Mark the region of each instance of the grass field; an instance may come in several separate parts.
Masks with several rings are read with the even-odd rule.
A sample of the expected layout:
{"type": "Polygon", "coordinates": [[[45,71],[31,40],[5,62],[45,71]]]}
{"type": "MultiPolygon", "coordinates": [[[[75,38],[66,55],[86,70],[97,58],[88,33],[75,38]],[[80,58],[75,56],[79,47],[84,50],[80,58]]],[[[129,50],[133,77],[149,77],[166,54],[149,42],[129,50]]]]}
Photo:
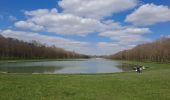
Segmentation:
{"type": "Polygon", "coordinates": [[[148,68],[140,74],[133,72],[118,73],[110,74],[87,74],[65,75],[46,75],[38,74],[34,75],[30,74],[0,74],[0,100],[170,100],[170,64],[163,64],[147,62],[127,62],[125,63],[141,64],[148,68]]]}

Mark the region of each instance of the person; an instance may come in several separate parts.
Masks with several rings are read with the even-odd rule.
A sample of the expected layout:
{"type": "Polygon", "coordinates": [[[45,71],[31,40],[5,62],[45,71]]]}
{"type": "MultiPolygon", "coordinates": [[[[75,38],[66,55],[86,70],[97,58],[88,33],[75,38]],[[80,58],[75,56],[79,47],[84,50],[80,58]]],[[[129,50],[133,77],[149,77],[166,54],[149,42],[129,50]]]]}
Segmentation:
{"type": "Polygon", "coordinates": [[[142,72],[142,67],[139,65],[137,65],[136,70],[139,74],[140,73],[142,72]]]}
{"type": "Polygon", "coordinates": [[[138,65],[137,68],[136,68],[138,73],[140,73],[140,67],[138,65]]]}

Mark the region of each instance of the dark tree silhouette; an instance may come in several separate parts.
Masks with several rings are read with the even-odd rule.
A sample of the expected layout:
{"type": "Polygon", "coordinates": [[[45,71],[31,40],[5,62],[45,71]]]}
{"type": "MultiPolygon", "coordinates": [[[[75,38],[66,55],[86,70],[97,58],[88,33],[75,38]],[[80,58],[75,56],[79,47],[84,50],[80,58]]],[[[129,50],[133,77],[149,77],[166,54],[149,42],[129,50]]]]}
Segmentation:
{"type": "Polygon", "coordinates": [[[64,49],[53,46],[46,46],[36,41],[28,42],[26,42],[11,38],[4,38],[4,37],[0,35],[0,59],[50,59],[67,58],[88,58],[88,56],[86,55],[79,54],[77,53],[64,50],[64,49]]]}

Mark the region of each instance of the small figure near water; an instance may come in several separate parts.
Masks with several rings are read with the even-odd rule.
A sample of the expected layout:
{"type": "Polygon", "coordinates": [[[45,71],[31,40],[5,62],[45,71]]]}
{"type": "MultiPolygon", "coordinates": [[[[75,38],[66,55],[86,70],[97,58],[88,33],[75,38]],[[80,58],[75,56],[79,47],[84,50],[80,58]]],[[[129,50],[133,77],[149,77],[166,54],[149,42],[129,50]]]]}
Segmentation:
{"type": "Polygon", "coordinates": [[[138,73],[141,73],[141,69],[142,68],[138,67],[136,68],[138,73]]]}
{"type": "Polygon", "coordinates": [[[136,72],[138,73],[142,73],[143,67],[144,66],[136,65],[136,72]]]}

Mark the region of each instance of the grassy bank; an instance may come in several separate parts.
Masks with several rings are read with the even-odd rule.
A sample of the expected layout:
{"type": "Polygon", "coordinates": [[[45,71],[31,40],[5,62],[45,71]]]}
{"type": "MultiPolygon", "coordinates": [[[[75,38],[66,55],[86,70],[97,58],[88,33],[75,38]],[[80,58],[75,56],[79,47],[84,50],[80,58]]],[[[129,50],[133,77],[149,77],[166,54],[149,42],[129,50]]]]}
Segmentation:
{"type": "Polygon", "coordinates": [[[93,74],[89,75],[85,74],[69,75],[44,75],[36,74],[38,75],[24,74],[0,74],[0,100],[170,100],[170,64],[163,64],[147,62],[125,62],[123,63],[139,64],[143,65],[148,68],[141,74],[134,72],[119,73],[111,74],[93,74]]]}

